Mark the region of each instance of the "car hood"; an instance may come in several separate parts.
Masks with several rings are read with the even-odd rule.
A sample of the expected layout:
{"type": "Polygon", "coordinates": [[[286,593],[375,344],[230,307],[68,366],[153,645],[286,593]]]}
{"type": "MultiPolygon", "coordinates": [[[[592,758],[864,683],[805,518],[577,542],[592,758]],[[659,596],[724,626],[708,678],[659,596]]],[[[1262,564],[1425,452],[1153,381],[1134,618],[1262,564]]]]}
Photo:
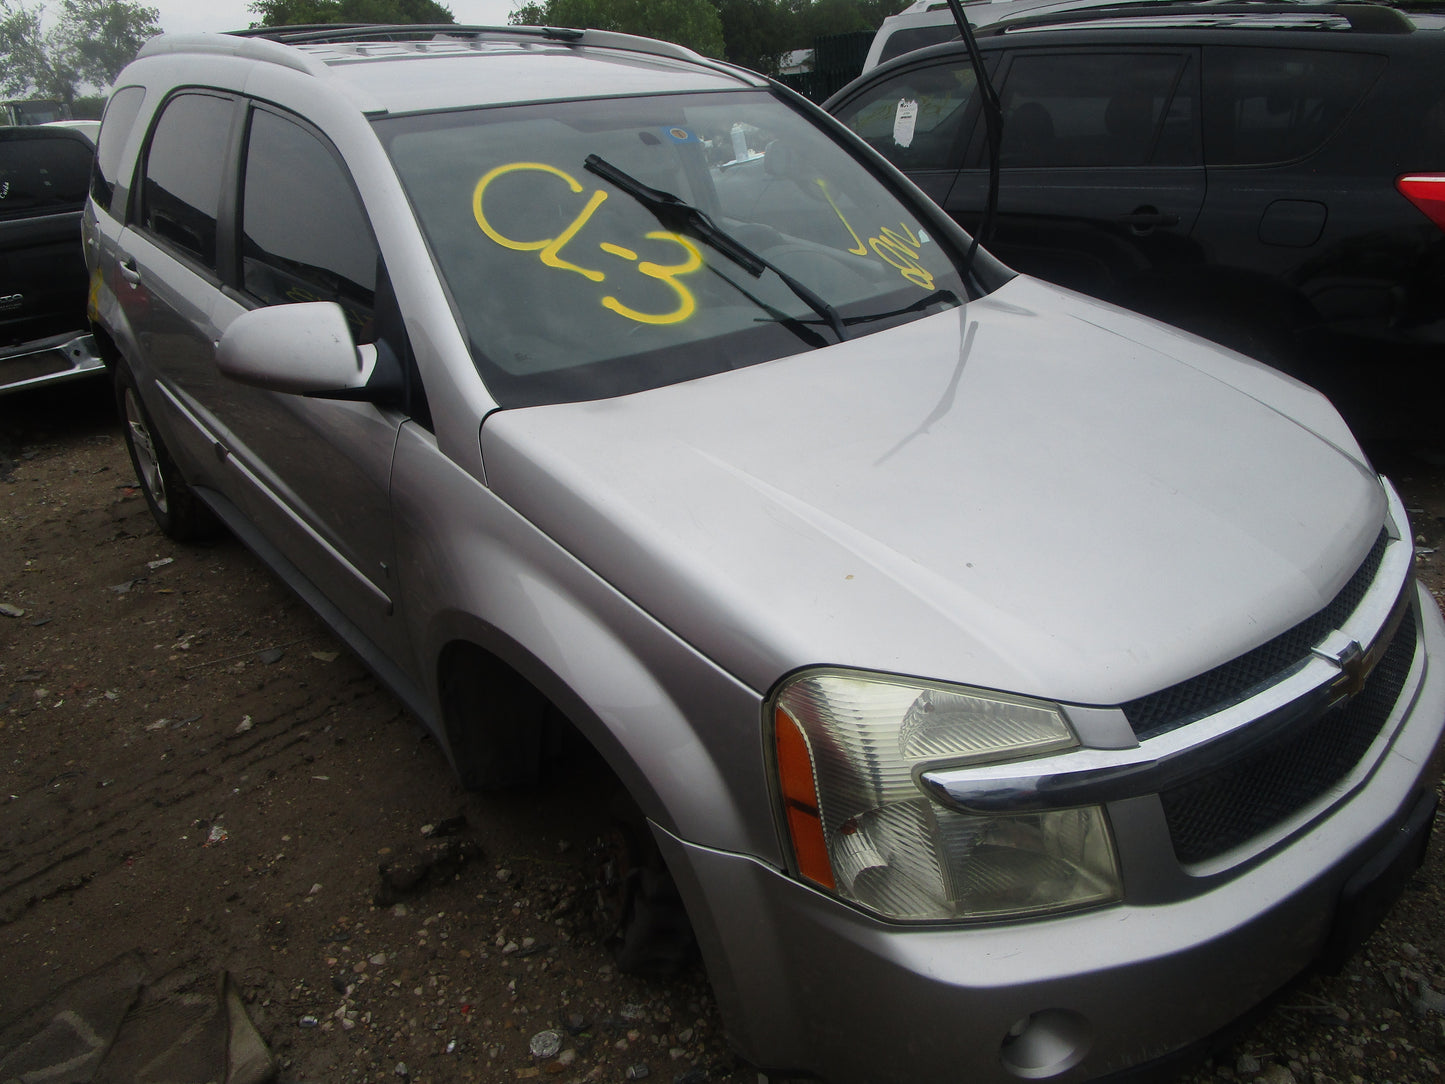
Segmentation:
{"type": "Polygon", "coordinates": [[[1021,276],[983,300],[895,329],[778,361],[610,400],[500,411],[481,430],[487,484],[537,526],[677,635],[760,692],[798,666],[856,667],[954,681],[1083,704],[1117,704],[1194,674],[1262,642],[1321,608],[1351,575],[1385,522],[1384,490],[1328,402],[1305,386],[1192,336],[1021,276]]]}

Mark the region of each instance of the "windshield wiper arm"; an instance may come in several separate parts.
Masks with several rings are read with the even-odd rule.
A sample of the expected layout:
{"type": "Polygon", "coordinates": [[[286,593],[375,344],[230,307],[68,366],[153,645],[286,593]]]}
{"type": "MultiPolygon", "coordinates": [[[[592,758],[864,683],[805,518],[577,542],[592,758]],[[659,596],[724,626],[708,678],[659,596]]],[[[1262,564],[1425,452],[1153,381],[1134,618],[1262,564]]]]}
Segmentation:
{"type": "Polygon", "coordinates": [[[972,27],[963,10],[961,0],[948,0],[949,8],[959,28],[973,70],[980,97],[988,149],[988,186],[984,213],[964,258],[964,273],[966,278],[971,270],[978,247],[989,240],[996,215],[1000,183],[1001,153],[1001,142],[1003,131],[1003,119],[1000,101],[980,52],[972,27]]]}
{"type": "Polygon", "coordinates": [[[950,304],[956,306],[960,303],[957,296],[952,290],[939,289],[909,305],[887,311],[845,318],[844,323],[849,326],[859,324],[875,322],[920,311],[934,304],[950,304]]]}
{"type": "Polygon", "coordinates": [[[837,310],[802,283],[716,225],[705,212],[670,193],[652,188],[594,154],[588,154],[584,167],[632,197],[646,208],[666,227],[676,233],[687,233],[700,240],[740,266],[754,278],[760,277],[764,270],[771,270],[794,295],[826,322],[840,341],[848,339],[843,320],[837,310]]]}

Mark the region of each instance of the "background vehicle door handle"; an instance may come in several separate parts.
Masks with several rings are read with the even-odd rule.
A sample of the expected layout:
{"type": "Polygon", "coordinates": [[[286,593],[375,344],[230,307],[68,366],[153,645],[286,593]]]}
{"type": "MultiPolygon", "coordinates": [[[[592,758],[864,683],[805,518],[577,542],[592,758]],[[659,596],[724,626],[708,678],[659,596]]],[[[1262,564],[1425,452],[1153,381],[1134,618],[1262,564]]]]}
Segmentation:
{"type": "Polygon", "coordinates": [[[1179,218],[1177,214],[1162,212],[1151,206],[1141,206],[1130,213],[1119,215],[1118,221],[1136,231],[1147,231],[1157,227],[1171,227],[1179,225],[1179,218]]]}
{"type": "Polygon", "coordinates": [[[127,258],[119,261],[118,266],[119,274],[124,280],[133,285],[139,285],[142,277],[139,269],[133,258],[127,258]]]}

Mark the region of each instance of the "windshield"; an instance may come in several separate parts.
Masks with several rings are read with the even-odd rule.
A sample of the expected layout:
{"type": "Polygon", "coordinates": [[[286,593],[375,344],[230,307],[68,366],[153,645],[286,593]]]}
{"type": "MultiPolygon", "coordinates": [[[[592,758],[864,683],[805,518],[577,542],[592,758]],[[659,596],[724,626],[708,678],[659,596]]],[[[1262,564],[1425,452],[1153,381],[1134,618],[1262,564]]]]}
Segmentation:
{"type": "Polygon", "coordinates": [[[744,366],[854,338],[958,304],[965,295],[956,250],[933,235],[917,213],[815,124],[765,91],[537,104],[378,120],[377,126],[430,244],[484,380],[504,407],[609,397],[744,366]]]}

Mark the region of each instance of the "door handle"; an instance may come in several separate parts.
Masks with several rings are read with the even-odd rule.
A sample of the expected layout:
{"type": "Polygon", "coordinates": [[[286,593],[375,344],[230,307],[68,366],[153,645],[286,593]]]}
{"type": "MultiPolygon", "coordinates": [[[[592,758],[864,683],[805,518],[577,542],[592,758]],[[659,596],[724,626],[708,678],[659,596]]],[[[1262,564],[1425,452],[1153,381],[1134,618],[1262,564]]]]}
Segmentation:
{"type": "Polygon", "coordinates": [[[1173,227],[1178,225],[1180,220],[1177,214],[1162,212],[1152,206],[1141,206],[1132,212],[1118,216],[1118,221],[1137,233],[1144,233],[1158,227],[1173,227]]]}
{"type": "Polygon", "coordinates": [[[134,258],[124,258],[119,261],[118,270],[122,279],[133,285],[139,285],[142,277],[134,258]]]}

